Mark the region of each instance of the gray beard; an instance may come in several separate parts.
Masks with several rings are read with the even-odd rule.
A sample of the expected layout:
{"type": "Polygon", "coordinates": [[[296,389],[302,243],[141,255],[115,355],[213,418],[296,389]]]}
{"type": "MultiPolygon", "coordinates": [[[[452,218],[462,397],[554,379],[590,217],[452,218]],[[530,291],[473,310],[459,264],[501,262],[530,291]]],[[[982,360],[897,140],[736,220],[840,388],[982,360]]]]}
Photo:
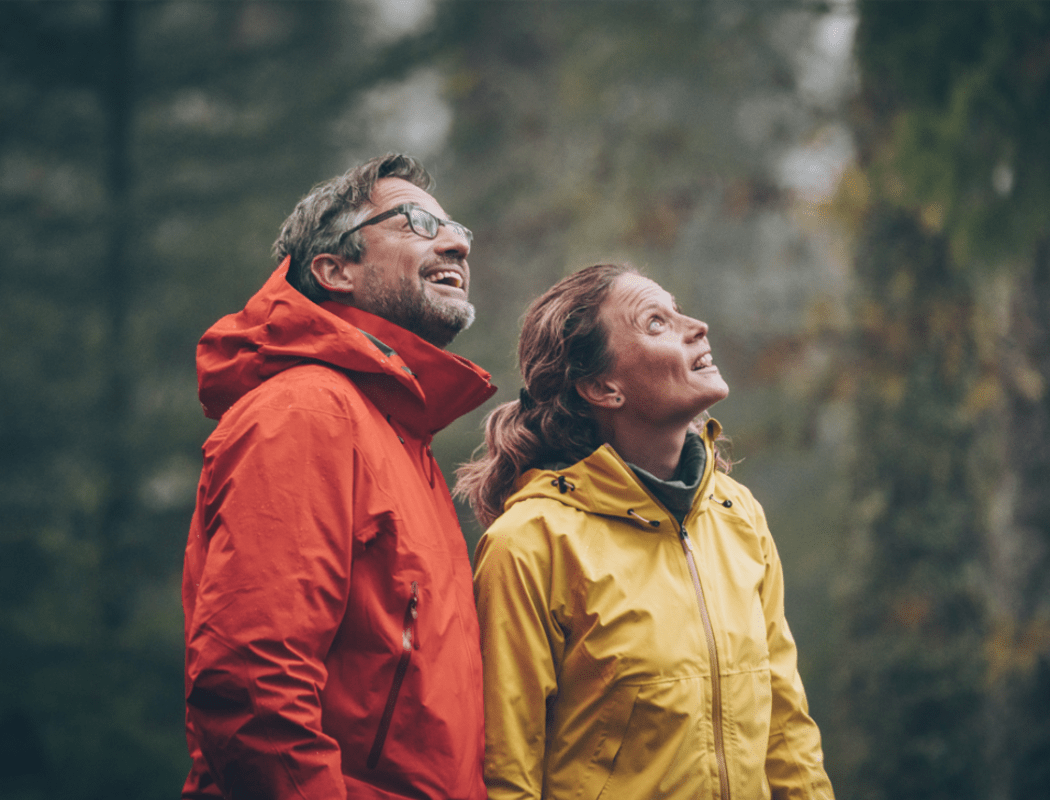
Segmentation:
{"type": "Polygon", "coordinates": [[[379,316],[413,333],[436,347],[443,348],[452,342],[457,334],[471,325],[475,317],[475,310],[472,304],[465,300],[434,298],[427,294],[419,277],[411,278],[402,275],[396,287],[386,288],[382,283],[378,268],[370,264],[366,266],[365,276],[369,291],[365,297],[356,292],[354,305],[362,310],[379,316]]]}

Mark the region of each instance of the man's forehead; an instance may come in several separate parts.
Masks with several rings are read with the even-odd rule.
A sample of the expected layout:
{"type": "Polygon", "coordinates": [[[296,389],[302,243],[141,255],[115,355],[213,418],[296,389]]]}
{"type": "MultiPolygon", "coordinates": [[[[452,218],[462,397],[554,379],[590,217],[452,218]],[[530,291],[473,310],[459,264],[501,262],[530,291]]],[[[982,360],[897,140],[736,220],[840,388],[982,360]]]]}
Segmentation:
{"type": "Polygon", "coordinates": [[[421,188],[401,178],[387,177],[377,180],[372,190],[370,197],[371,202],[377,211],[383,211],[404,203],[410,203],[421,207],[442,217],[445,216],[442,208],[430,194],[421,188]]]}

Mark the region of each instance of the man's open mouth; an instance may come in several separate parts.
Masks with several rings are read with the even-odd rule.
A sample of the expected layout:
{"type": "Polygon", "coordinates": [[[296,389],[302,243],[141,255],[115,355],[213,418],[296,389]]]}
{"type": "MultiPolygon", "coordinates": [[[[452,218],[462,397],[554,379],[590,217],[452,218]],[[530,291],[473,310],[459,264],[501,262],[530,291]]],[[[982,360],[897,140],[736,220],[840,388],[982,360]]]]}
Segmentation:
{"type": "Polygon", "coordinates": [[[458,272],[454,270],[439,270],[426,275],[424,280],[430,283],[434,283],[448,286],[459,289],[463,289],[464,283],[462,275],[458,272]]]}

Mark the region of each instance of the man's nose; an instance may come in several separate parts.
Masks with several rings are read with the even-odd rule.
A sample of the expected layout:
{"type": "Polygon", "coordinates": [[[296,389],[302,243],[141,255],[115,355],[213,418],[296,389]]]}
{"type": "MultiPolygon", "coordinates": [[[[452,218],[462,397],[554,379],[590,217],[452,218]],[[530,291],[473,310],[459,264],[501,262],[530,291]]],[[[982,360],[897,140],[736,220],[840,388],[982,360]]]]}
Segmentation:
{"type": "Polygon", "coordinates": [[[465,233],[460,226],[442,225],[439,229],[438,234],[434,241],[435,248],[441,255],[453,257],[459,259],[465,259],[470,252],[471,244],[465,233]]]}

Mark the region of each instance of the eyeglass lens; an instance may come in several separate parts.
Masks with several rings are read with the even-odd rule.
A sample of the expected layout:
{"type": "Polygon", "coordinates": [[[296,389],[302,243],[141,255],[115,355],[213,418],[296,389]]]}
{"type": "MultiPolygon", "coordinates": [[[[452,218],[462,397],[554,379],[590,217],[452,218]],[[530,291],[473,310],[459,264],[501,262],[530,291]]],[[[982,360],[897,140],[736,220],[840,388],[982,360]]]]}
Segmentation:
{"type": "Polygon", "coordinates": [[[419,207],[410,206],[407,215],[410,226],[416,234],[429,238],[434,238],[438,235],[439,227],[443,224],[458,232],[466,238],[468,243],[472,243],[472,232],[461,224],[450,220],[442,221],[429,212],[419,207]]]}
{"type": "Polygon", "coordinates": [[[438,220],[435,216],[420,208],[416,207],[409,207],[407,217],[413,231],[420,235],[430,238],[436,238],[439,227],[438,220]]]}

